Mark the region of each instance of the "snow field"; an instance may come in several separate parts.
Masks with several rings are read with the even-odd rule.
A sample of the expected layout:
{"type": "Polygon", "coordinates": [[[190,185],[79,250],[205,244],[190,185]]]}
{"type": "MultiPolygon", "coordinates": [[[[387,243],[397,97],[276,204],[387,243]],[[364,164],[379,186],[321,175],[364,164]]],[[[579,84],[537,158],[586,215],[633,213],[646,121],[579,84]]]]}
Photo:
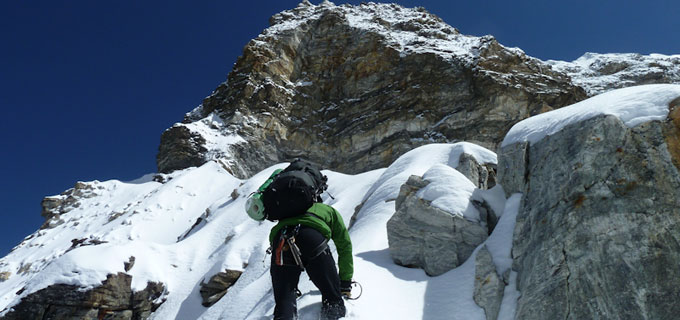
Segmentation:
{"type": "MultiPolygon", "coordinates": [[[[13,276],[0,285],[2,308],[13,305],[22,297],[55,283],[67,283],[89,288],[99,285],[109,273],[125,272],[123,265],[133,255],[136,263],[127,273],[133,276],[133,290],[142,290],[148,281],[162,282],[166,285],[165,301],[153,315],[153,319],[270,319],[274,308],[269,272],[268,234],[274,223],[253,221],[243,212],[246,199],[275,169],[286,167],[285,163],[270,167],[247,180],[237,180],[213,161],[198,168],[191,168],[172,174],[171,179],[163,184],[145,178],[131,183],[109,181],[97,183],[104,187],[92,198],[83,199],[80,206],[62,216],[67,222],[52,229],[42,230],[1,261],[4,269],[48,251],[56,252],[31,272],[13,276]],[[224,269],[242,270],[242,276],[223,298],[210,308],[201,306],[200,284],[224,269]],[[93,238],[108,242],[70,249],[71,239],[93,238]],[[235,188],[240,196],[232,200],[231,194],[235,188]],[[14,293],[21,287],[27,288],[20,296],[14,293]],[[44,244],[36,253],[34,243],[44,244]],[[111,212],[122,212],[111,220],[111,212]]],[[[427,145],[408,152],[387,168],[354,175],[323,171],[329,178],[329,192],[324,195],[324,201],[338,209],[347,225],[354,220],[350,232],[354,248],[355,279],[364,287],[360,300],[347,301],[348,311],[347,319],[391,318],[396,319],[484,319],[484,313],[472,300],[474,273],[474,255],[460,267],[438,277],[429,277],[421,270],[397,266],[389,256],[386,223],[395,211],[394,202],[401,186],[411,174],[422,175],[431,183],[422,195],[452,214],[463,214],[469,219],[478,219],[478,213],[469,204],[463,213],[455,208],[475,197],[484,197],[495,209],[506,206],[502,188],[480,191],[454,169],[462,152],[467,152],[483,163],[496,163],[495,153],[469,143],[427,145]]],[[[508,215],[507,210],[487,244],[500,271],[508,269],[514,215],[508,215]]],[[[321,294],[303,273],[299,287],[303,294],[298,303],[300,319],[317,319],[320,308],[321,294]]],[[[510,294],[504,303],[504,309],[513,314],[516,295],[509,286],[510,294]]]]}

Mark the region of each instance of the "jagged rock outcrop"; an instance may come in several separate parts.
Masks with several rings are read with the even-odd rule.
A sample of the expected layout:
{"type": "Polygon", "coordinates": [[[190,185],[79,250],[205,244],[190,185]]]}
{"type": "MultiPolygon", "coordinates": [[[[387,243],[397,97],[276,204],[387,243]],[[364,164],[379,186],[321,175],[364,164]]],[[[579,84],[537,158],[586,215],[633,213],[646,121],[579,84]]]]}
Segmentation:
{"type": "Polygon", "coordinates": [[[533,143],[515,143],[503,147],[499,154],[499,181],[508,193],[523,192],[524,198],[517,218],[513,248],[514,269],[519,272],[517,287],[521,293],[515,319],[674,319],[680,312],[680,306],[677,302],[680,285],[680,214],[680,175],[677,165],[677,146],[667,142],[677,132],[678,124],[672,113],[667,121],[651,121],[629,128],[616,116],[602,115],[566,126],[560,131],[533,143]]]}
{"type": "Polygon", "coordinates": [[[206,162],[203,156],[208,150],[205,148],[206,140],[199,133],[193,132],[185,126],[175,125],[164,132],[161,136],[157,161],[159,171],[167,173],[172,171],[189,167],[198,166],[206,162]]]}
{"type": "Polygon", "coordinates": [[[210,307],[222,298],[226,294],[228,290],[239,278],[243,272],[235,270],[226,270],[223,272],[219,272],[211,277],[208,282],[201,282],[199,291],[202,298],[202,305],[206,307],[210,307]]]}
{"type": "Polygon", "coordinates": [[[408,9],[392,4],[335,5],[325,2],[316,6],[304,1],[297,8],[272,16],[270,27],[247,45],[226,82],[222,84],[180,123],[163,133],[157,161],[160,172],[166,172],[218,158],[224,159],[230,172],[242,178],[268,166],[301,155],[330,169],[351,173],[356,173],[386,166],[407,151],[424,144],[434,142],[471,141],[494,150],[512,124],[529,116],[576,102],[586,97],[585,91],[571,83],[569,78],[541,61],[527,56],[520,50],[503,47],[492,36],[478,37],[465,36],[422,8],[408,9]]]}
{"type": "Polygon", "coordinates": [[[131,286],[132,276],[122,273],[108,275],[106,280],[98,287],[88,290],[83,290],[76,286],[64,284],[55,284],[31,294],[26,297],[2,318],[9,320],[40,319],[69,320],[74,319],[93,319],[139,320],[148,318],[163,302],[161,298],[165,289],[162,283],[148,283],[146,288],[141,291],[132,291],[131,286]]]}
{"type": "Polygon", "coordinates": [[[60,217],[60,216],[80,206],[80,200],[83,199],[91,198],[97,195],[97,190],[101,190],[102,186],[98,186],[98,181],[89,182],[89,183],[78,181],[73,188],[67,190],[56,196],[45,197],[41,202],[42,210],[41,214],[46,220],[41,228],[52,228],[65,222],[60,217]]]}
{"type": "MultiPolygon", "coordinates": [[[[430,276],[440,275],[460,265],[471,255],[475,248],[485,240],[491,232],[491,228],[496,225],[496,214],[488,206],[484,209],[485,217],[479,217],[481,221],[472,221],[461,215],[448,212],[432,205],[431,201],[422,198],[417,192],[426,187],[430,182],[416,175],[410,177],[401,188],[395,203],[396,212],[387,223],[387,231],[390,255],[397,264],[410,267],[421,267],[430,276]]],[[[474,202],[470,201],[471,205],[478,206],[474,202]]],[[[485,203],[482,199],[477,203],[485,203]]]]}
{"type": "Polygon", "coordinates": [[[505,285],[504,281],[498,274],[492,257],[486,246],[483,246],[477,253],[475,261],[475,276],[473,298],[476,304],[484,309],[487,320],[497,320],[504,293],[505,285]]]}

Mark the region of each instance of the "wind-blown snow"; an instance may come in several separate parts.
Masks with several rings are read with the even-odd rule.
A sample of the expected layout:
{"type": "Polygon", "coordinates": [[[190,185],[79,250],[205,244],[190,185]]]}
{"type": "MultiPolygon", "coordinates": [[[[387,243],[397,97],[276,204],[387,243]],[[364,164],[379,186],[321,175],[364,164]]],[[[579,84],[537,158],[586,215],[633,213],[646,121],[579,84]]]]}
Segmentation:
{"type": "Polygon", "coordinates": [[[244,138],[231,130],[221,117],[214,112],[202,119],[188,123],[178,123],[174,124],[175,127],[180,126],[186,127],[192,134],[200,136],[205,142],[201,145],[207,149],[205,156],[207,160],[214,160],[219,158],[230,159],[224,156],[230,152],[231,146],[237,144],[246,142],[244,138]]]}
{"type": "Polygon", "coordinates": [[[632,86],[642,81],[658,81],[666,77],[666,82],[680,82],[680,55],[667,55],[657,54],[643,55],[635,53],[610,53],[606,54],[586,53],[575,61],[570,62],[551,60],[545,61],[554,69],[570,76],[575,84],[584,88],[589,95],[596,95],[615,88],[632,86]]]}
{"type": "MultiPolygon", "coordinates": [[[[132,255],[136,258],[135,265],[127,273],[132,275],[134,290],[142,290],[148,281],[162,282],[166,285],[165,301],[153,315],[152,319],[263,319],[271,316],[274,306],[269,273],[269,257],[264,253],[268,245],[267,235],[274,223],[250,221],[243,208],[247,195],[258,187],[274,169],[285,167],[285,163],[271,167],[246,180],[235,179],[214,161],[197,168],[190,168],[165,176],[166,183],[153,182],[150,175],[129,183],[117,181],[91,182],[95,195],[80,199],[79,206],[61,215],[62,222],[52,228],[38,231],[0,261],[0,272],[11,272],[10,278],[0,284],[0,308],[10,307],[29,294],[55,283],[65,283],[90,288],[98,285],[111,273],[125,272],[124,265],[132,255]],[[243,270],[242,276],[223,298],[210,308],[202,307],[199,293],[200,283],[224,269],[243,270]],[[83,246],[72,247],[71,239],[86,239],[83,246]],[[15,294],[21,288],[26,288],[20,295],[15,294]],[[234,189],[239,196],[232,199],[234,189]]],[[[408,152],[388,168],[355,175],[323,171],[329,178],[329,193],[323,199],[340,211],[347,225],[355,218],[350,230],[355,256],[355,278],[365,289],[360,299],[348,302],[348,319],[420,319],[484,319],[484,311],[473,302],[474,255],[462,266],[438,277],[428,277],[423,270],[397,266],[390,258],[385,224],[394,212],[394,200],[401,186],[411,174],[423,175],[441,189],[423,191],[427,195],[435,195],[443,209],[454,212],[443,190],[455,190],[457,185],[466,190],[465,199],[480,193],[499,211],[506,207],[497,228],[486,243],[500,272],[508,269],[511,263],[510,252],[517,200],[505,201],[502,189],[479,190],[453,169],[464,151],[483,163],[495,163],[496,155],[481,147],[467,143],[427,145],[408,152]]],[[[299,287],[304,294],[298,301],[300,319],[316,319],[320,308],[320,293],[303,274],[299,287]]],[[[509,285],[503,306],[506,320],[512,317],[518,293],[509,285]]]]}
{"type": "Polygon", "coordinates": [[[646,85],[614,90],[562,108],[532,117],[515,124],[510,130],[502,142],[502,147],[519,142],[535,143],[545,137],[556,133],[569,125],[601,115],[612,115],[620,118],[623,123],[630,128],[642,123],[655,120],[662,120],[666,118],[669,112],[669,103],[680,96],[680,85],[670,84],[659,84],[655,85],[646,85]]]}
{"type": "MultiPolygon", "coordinates": [[[[301,4],[293,10],[285,11],[274,16],[275,24],[265,30],[260,37],[254,40],[253,44],[263,43],[261,39],[293,31],[309,21],[318,19],[332,10],[348,21],[350,27],[377,33],[383,37],[388,45],[404,55],[416,53],[433,53],[445,59],[459,59],[471,64],[477,59],[481,48],[487,44],[492,37],[479,37],[463,35],[439,18],[430,14],[422,7],[414,8],[405,8],[395,4],[363,3],[357,6],[345,5],[337,6],[331,2],[326,1],[317,6],[301,4]]],[[[519,48],[512,48],[508,50],[523,54],[519,48]]]]}

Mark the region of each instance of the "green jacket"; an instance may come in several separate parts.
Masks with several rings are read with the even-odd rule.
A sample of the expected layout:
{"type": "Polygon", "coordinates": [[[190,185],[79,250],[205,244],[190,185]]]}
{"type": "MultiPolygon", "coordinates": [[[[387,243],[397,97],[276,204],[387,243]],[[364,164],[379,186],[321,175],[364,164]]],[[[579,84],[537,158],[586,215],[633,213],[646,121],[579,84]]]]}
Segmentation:
{"type": "Polygon", "coordinates": [[[301,224],[318,230],[322,235],[328,239],[332,239],[338,251],[338,266],[340,279],[347,281],[351,280],[353,275],[353,265],[352,246],[350,237],[341,215],[331,206],[321,203],[315,203],[307,211],[317,216],[307,215],[302,215],[281,220],[272,229],[269,236],[270,244],[273,244],[275,235],[285,226],[301,224]]]}

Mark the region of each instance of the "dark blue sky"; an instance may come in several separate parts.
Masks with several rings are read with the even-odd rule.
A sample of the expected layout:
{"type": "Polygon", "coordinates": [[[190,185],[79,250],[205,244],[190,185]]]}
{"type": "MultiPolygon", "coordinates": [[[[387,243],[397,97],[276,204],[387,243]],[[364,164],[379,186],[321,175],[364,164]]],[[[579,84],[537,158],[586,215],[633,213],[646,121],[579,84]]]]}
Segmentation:
{"type": "MultiPolygon", "coordinates": [[[[133,179],[156,170],[155,160],[160,134],[201,102],[227,75],[246,43],[268,26],[268,19],[272,14],[294,7],[299,1],[268,0],[246,1],[51,1],[1,1],[0,9],[0,104],[4,118],[0,131],[2,140],[0,161],[2,188],[0,192],[0,256],[4,256],[9,250],[41,225],[40,202],[44,196],[59,194],[79,180],[133,179]]],[[[680,54],[680,2],[668,0],[629,1],[625,0],[570,1],[395,1],[407,7],[423,6],[465,34],[478,35],[493,34],[503,45],[520,47],[530,55],[543,59],[574,60],[585,52],[624,52],[680,54]]]]}

